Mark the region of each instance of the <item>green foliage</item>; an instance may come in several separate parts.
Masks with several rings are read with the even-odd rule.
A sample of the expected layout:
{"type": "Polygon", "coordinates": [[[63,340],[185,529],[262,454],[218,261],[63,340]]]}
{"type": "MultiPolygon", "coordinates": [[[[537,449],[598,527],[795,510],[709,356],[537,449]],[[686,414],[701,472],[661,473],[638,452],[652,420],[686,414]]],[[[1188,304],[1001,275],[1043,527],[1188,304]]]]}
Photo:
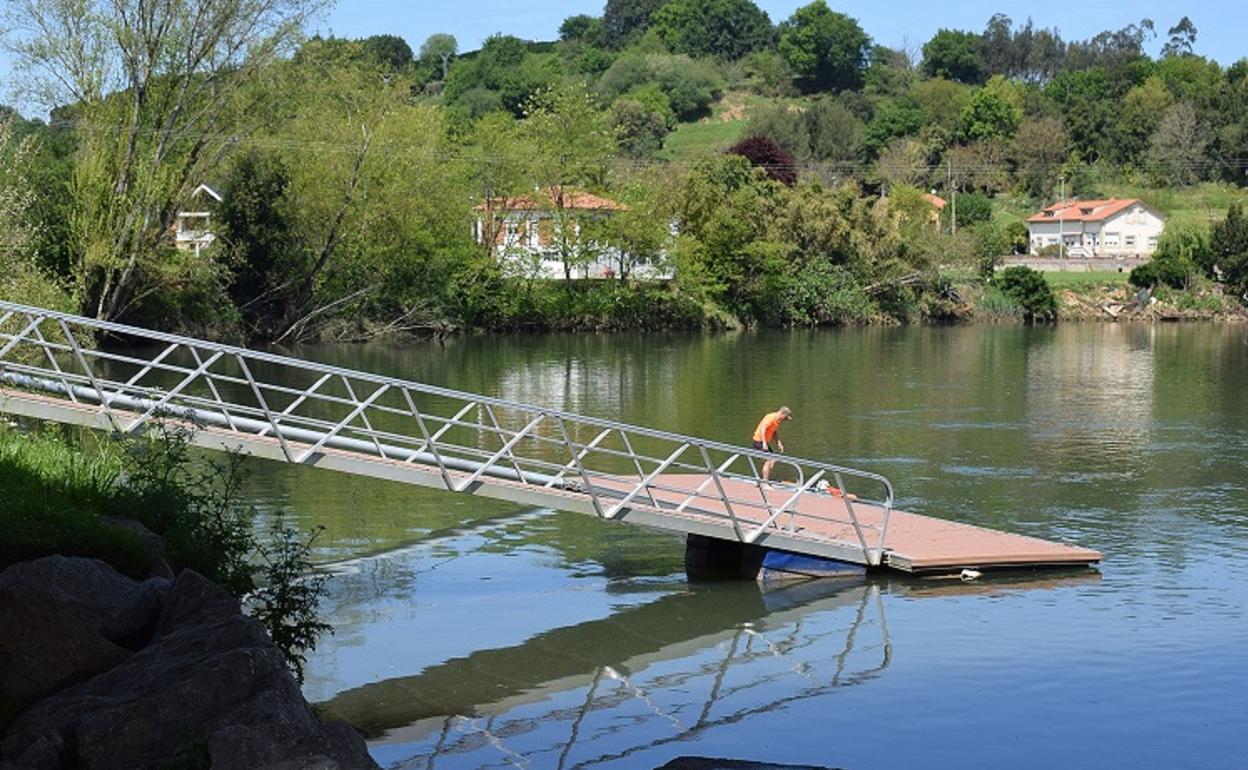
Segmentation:
{"type": "Polygon", "coordinates": [[[47,272],[38,259],[41,229],[38,195],[31,178],[38,143],[33,135],[20,139],[14,136],[14,123],[7,119],[0,119],[0,299],[62,310],[74,310],[68,295],[47,272]]]}
{"type": "Polygon", "coordinates": [[[455,104],[464,94],[475,89],[483,89],[497,94],[504,108],[518,116],[522,116],[525,103],[536,94],[560,83],[564,74],[562,60],[554,54],[531,53],[526,42],[513,36],[497,34],[486,39],[481,48],[471,59],[461,58],[450,69],[443,95],[447,104],[455,104]]]}
{"type": "Polygon", "coordinates": [[[1207,277],[1213,278],[1214,257],[1210,237],[1210,229],[1202,224],[1180,223],[1168,224],[1159,239],[1152,260],[1172,261],[1181,265],[1185,273],[1191,275],[1202,273],[1207,277]]]}
{"type": "Polygon", "coordinates": [[[442,33],[435,33],[426,38],[419,51],[419,59],[421,63],[437,72],[443,80],[447,79],[451,63],[458,51],[458,44],[453,35],[442,33]]]}
{"type": "Polygon", "coordinates": [[[864,145],[874,154],[878,154],[893,138],[911,135],[918,132],[925,122],[923,111],[910,98],[884,101],[877,107],[873,120],[866,126],[864,133],[864,145]]]}
{"type": "Polygon", "coordinates": [[[626,53],[618,58],[602,76],[594,88],[603,101],[613,101],[622,96],[657,87],[666,97],[669,111],[679,117],[689,118],[703,112],[722,92],[724,81],[708,62],[693,60],[684,55],[650,54],[646,55],[626,53]]]}
{"type": "Polygon", "coordinates": [[[668,0],[651,17],[653,28],[672,52],[700,56],[714,56],[729,59],[738,59],[754,51],[770,46],[774,38],[774,31],[768,15],[750,0],[668,0]]]}
{"type": "Polygon", "coordinates": [[[135,533],[109,520],[107,516],[126,513],[128,499],[119,499],[114,490],[124,466],[119,452],[107,444],[90,454],[74,450],[66,433],[50,430],[27,434],[0,423],[0,500],[0,567],[54,553],[105,559],[132,577],[146,577],[156,560],[156,555],[148,553],[135,533]]]}
{"type": "Polygon", "coordinates": [[[854,19],[830,9],[824,0],[816,0],[797,9],[790,18],[779,26],[779,50],[794,72],[813,90],[842,90],[859,88],[862,84],[863,74],[866,67],[870,39],[854,19]]]}
{"type": "Polygon", "coordinates": [[[966,193],[957,196],[956,205],[957,223],[959,227],[967,227],[977,223],[986,222],[991,218],[993,209],[992,200],[987,196],[981,193],[966,193]]]}
{"type": "Polygon", "coordinates": [[[973,33],[941,28],[923,47],[923,70],[928,76],[945,78],[967,84],[981,84],[986,78],[986,66],[982,53],[980,36],[973,33]]]}
{"type": "Polygon", "coordinates": [[[927,124],[936,125],[951,133],[955,130],[971,97],[971,89],[959,83],[939,77],[935,77],[917,83],[910,91],[910,96],[923,112],[927,124]]]}
{"type": "Polygon", "coordinates": [[[1188,274],[1181,263],[1177,260],[1172,258],[1164,258],[1160,259],[1155,256],[1149,262],[1132,269],[1128,279],[1130,284],[1139,288],[1154,288],[1159,285],[1163,285],[1178,289],[1186,287],[1188,274]]]}
{"type": "Polygon", "coordinates": [[[1229,209],[1225,220],[1214,225],[1211,233],[1210,244],[1214,264],[1221,274],[1226,285],[1240,295],[1248,293],[1248,218],[1245,218],[1242,204],[1236,202],[1229,209]]]}
{"type": "Polygon", "coordinates": [[[969,141],[1001,139],[1009,139],[1015,134],[1022,119],[1022,96],[1017,87],[996,75],[989,83],[974,93],[961,114],[961,134],[969,141]]]}
{"type": "Polygon", "coordinates": [[[996,275],[992,282],[993,286],[1020,305],[1025,320],[1029,323],[1035,320],[1050,321],[1056,319],[1057,309],[1056,298],[1051,288],[1041,273],[1025,266],[1015,266],[1007,268],[996,275]]]}
{"type": "Polygon", "coordinates": [[[279,514],[270,524],[267,540],[259,544],[261,584],[248,598],[248,613],[266,627],[274,642],[283,652],[297,681],[303,682],[307,652],[315,649],[319,636],[332,631],[332,626],[318,619],[317,610],[325,589],[327,576],[315,572],[310,556],[315,540],[323,527],[306,536],[287,526],[279,514]]]}
{"type": "Polygon", "coordinates": [[[252,333],[260,332],[267,320],[284,313],[282,285],[297,276],[295,272],[300,260],[295,252],[294,234],[284,206],[284,199],[290,182],[289,175],[280,157],[253,149],[237,157],[231,167],[223,191],[224,199],[220,213],[221,235],[233,274],[228,285],[228,293],[235,306],[240,309],[244,322],[252,333]]]}
{"type": "Polygon", "coordinates": [[[603,16],[603,27],[608,45],[618,48],[639,37],[650,25],[653,14],[666,0],[606,0],[603,16]]]}
{"type": "Polygon", "coordinates": [[[642,158],[652,156],[662,148],[664,139],[669,132],[669,128],[662,112],[648,107],[639,100],[626,98],[617,101],[613,106],[611,112],[611,120],[615,128],[617,141],[621,152],[629,157],[642,158]]]}
{"type": "Polygon", "coordinates": [[[594,46],[601,46],[605,44],[605,31],[603,19],[583,14],[567,17],[559,27],[560,39],[566,41],[575,41],[594,46]]]}
{"type": "Polygon", "coordinates": [[[365,50],[379,63],[391,70],[398,71],[407,67],[413,62],[413,53],[407,42],[401,36],[387,34],[369,36],[363,40],[365,50]]]}
{"type": "Polygon", "coordinates": [[[1011,295],[1006,293],[993,283],[989,283],[984,288],[975,305],[975,317],[987,320],[1001,320],[1022,318],[1024,314],[1022,304],[1011,295]]]}

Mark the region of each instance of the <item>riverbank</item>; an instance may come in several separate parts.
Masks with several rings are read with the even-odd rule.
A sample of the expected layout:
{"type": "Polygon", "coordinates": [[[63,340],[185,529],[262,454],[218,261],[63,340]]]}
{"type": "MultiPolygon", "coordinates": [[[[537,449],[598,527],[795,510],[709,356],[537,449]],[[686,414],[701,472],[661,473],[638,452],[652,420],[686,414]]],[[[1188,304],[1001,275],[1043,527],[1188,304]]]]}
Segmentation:
{"type": "Polygon", "coordinates": [[[23,431],[19,425],[0,425],[0,626],[0,766],[18,770],[80,766],[98,768],[373,768],[361,738],[346,725],[322,722],[300,694],[303,656],[326,626],[314,618],[321,583],[302,579],[307,554],[287,530],[272,529],[270,544],[255,541],[252,507],[239,499],[237,465],[191,462],[186,437],[161,430],[151,437],[117,441],[65,430],[23,431]],[[279,644],[288,629],[311,635],[300,642],[279,644]],[[285,580],[256,563],[276,567],[297,577],[285,580]]]}

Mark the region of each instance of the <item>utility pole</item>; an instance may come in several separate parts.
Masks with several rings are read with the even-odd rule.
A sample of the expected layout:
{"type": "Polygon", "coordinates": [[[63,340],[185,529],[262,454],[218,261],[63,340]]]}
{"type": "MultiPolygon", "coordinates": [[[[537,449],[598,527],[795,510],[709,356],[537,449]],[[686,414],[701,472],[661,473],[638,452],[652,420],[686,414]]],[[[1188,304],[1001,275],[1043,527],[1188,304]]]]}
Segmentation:
{"type": "MultiPolygon", "coordinates": [[[[1059,207],[1059,259],[1064,259],[1064,214],[1065,206],[1059,207]]],[[[1060,189],[1059,196],[1059,206],[1064,200],[1064,176],[1059,178],[1060,189]]]]}
{"type": "Polygon", "coordinates": [[[957,222],[956,221],[956,199],[957,189],[953,182],[952,165],[952,160],[950,156],[947,159],[947,186],[951,192],[951,234],[956,235],[957,222]]]}

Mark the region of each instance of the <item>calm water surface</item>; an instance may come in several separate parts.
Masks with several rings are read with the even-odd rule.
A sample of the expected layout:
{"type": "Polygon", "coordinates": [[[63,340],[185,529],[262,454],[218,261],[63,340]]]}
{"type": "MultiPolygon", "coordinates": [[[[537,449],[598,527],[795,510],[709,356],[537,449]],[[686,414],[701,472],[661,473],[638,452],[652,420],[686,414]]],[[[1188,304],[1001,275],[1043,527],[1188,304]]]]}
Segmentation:
{"type": "Polygon", "coordinates": [[[336,630],[308,661],[307,696],[367,731],[376,760],[395,768],[652,768],[680,755],[706,755],[852,768],[1248,767],[1248,487],[1248,329],[1236,326],[1063,325],[1055,329],[923,328],[703,335],[492,337],[396,347],[305,347],[295,352],[313,359],[741,444],[761,414],[787,403],[797,416],[783,431],[791,453],[888,474],[905,509],[1092,547],[1107,554],[1100,571],[1013,575],[970,583],[888,577],[763,589],[753,584],[689,585],[683,571],[680,538],[588,518],[256,461],[252,490],[265,507],[285,507],[304,524],[326,526],[317,555],[333,570],[325,609],[336,630]]]}

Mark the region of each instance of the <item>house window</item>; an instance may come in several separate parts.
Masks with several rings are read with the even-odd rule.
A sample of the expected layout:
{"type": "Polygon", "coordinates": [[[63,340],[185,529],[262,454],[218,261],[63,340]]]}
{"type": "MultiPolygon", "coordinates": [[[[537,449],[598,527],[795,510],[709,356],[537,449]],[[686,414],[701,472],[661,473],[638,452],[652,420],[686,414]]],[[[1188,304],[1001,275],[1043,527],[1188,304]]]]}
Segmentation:
{"type": "Polygon", "coordinates": [[[1147,241],[1147,246],[1150,251],[1156,249],[1158,240],[1158,236],[1150,236],[1147,241]]]}
{"type": "Polygon", "coordinates": [[[1104,245],[1107,247],[1117,247],[1119,244],[1119,233],[1115,232],[1106,232],[1104,236],[1104,245]]]}
{"type": "Polygon", "coordinates": [[[1048,236],[1046,239],[1046,243],[1050,245],[1055,245],[1057,242],[1057,236],[1048,236]]]}
{"type": "Polygon", "coordinates": [[[1134,248],[1136,244],[1136,236],[1132,234],[1129,234],[1124,237],[1124,243],[1125,247],[1130,248],[1134,248]]]}

